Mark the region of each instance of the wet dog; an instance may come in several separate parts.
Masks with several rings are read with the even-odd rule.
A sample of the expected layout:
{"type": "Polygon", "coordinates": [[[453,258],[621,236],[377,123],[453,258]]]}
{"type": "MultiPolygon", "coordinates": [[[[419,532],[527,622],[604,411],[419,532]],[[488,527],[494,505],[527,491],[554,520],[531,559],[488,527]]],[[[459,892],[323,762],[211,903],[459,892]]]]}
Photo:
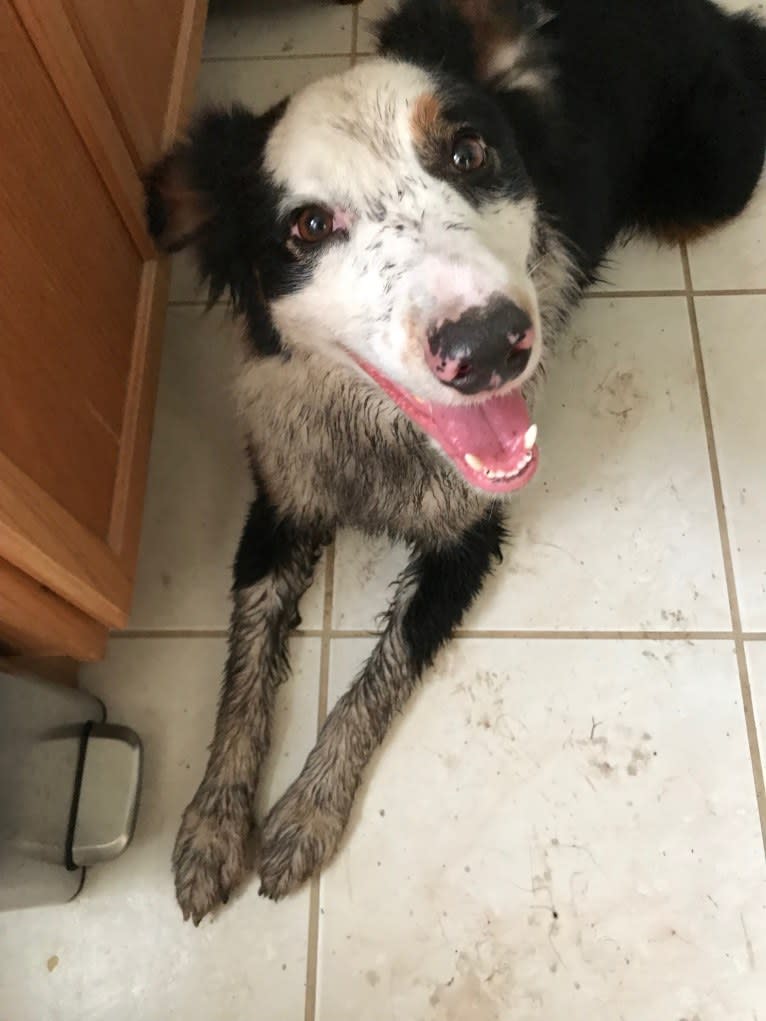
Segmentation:
{"type": "Polygon", "coordinates": [[[256,489],[234,565],[230,647],[208,767],[181,824],[173,856],[178,902],[195,923],[226,898],[248,869],[248,850],[255,835],[262,894],[285,896],[331,858],[339,845],[364,768],[436,653],[456,628],[502,551],[504,499],[532,479],[539,459],[532,400],[545,358],[614,239],[627,231],[644,231],[661,238],[690,238],[736,215],[749,199],[762,170],[766,132],[766,30],[749,15],[728,16],[706,0],[407,0],[379,26],[379,56],[310,86],[261,115],[239,108],[206,111],[147,178],[147,208],[152,235],[166,251],[192,245],[213,301],[227,293],[246,327],[236,391],[256,489]],[[341,525],[407,540],[412,550],[371,657],[329,715],[302,771],[257,830],[253,799],[269,741],[276,688],[288,675],[287,639],[321,550],[341,525]]]}

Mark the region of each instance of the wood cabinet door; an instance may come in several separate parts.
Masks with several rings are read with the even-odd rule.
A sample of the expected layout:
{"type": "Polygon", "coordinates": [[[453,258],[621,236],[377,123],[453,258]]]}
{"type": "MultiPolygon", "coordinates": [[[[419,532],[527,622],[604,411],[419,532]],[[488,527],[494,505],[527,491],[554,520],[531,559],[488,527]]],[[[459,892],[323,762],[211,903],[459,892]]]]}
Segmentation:
{"type": "Polygon", "coordinates": [[[0,555],[105,624],[118,625],[124,621],[130,594],[129,578],[109,540],[121,448],[123,422],[144,261],[124,225],[84,143],[10,0],[0,0],[0,136],[4,144],[0,165],[0,511],[0,555]]]}
{"type": "Polygon", "coordinates": [[[192,28],[194,6],[183,0],[112,0],[98,2],[92,0],[64,0],[71,22],[115,119],[120,126],[137,165],[144,166],[155,157],[164,141],[169,118],[173,123],[178,100],[173,94],[179,82],[173,74],[178,43],[192,28]]]}
{"type": "MultiPolygon", "coordinates": [[[[39,585],[87,619],[117,628],[126,624],[132,590],[159,358],[158,338],[166,302],[167,267],[157,261],[143,224],[141,181],[133,158],[61,0],[0,0],[0,471],[0,566],[9,578],[14,570],[39,585]]],[[[188,79],[186,61],[196,65],[205,3],[162,1],[155,9],[175,8],[198,27],[197,47],[177,29],[174,55],[168,56],[169,77],[176,81],[178,117],[188,79]]],[[[116,8],[137,6],[115,2],[83,5],[108,17],[116,8]]]]}

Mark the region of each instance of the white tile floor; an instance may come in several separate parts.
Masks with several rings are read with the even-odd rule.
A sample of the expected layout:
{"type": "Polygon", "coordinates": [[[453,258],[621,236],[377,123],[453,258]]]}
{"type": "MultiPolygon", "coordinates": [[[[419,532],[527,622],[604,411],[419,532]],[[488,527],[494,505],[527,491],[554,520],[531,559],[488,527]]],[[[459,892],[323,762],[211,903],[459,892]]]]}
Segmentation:
{"type": "MultiPolygon", "coordinates": [[[[766,187],[744,218],[687,253],[635,244],[621,254],[573,324],[571,345],[552,376],[539,422],[546,459],[536,485],[518,499],[514,515],[515,549],[469,621],[381,750],[356,807],[349,840],[321,882],[276,907],[259,899],[253,884],[199,931],[183,924],[173,900],[168,861],[178,817],[203,769],[223,659],[229,570],[249,490],[226,390],[232,326],[219,308],[204,319],[188,268],[175,267],[136,600],[129,636],[113,639],[106,662],[84,672],[84,684],[107,701],[112,719],[137,728],[146,749],[145,791],[134,844],[118,862],[91,872],[84,892],[71,906],[0,916],[0,1021],[251,1021],[766,1021],[766,871],[758,806],[764,807],[759,741],[766,739],[766,401],[766,187]]],[[[295,681],[282,691],[273,761],[263,799],[272,802],[300,766],[326,705],[344,688],[370,645],[359,632],[372,626],[402,553],[344,534],[324,565],[303,610],[303,630],[294,640],[295,681]]],[[[344,66],[371,47],[363,21],[386,4],[365,0],[360,14],[306,0],[230,0],[213,4],[198,95],[204,99],[240,97],[260,107],[314,76],[344,66]]]]}

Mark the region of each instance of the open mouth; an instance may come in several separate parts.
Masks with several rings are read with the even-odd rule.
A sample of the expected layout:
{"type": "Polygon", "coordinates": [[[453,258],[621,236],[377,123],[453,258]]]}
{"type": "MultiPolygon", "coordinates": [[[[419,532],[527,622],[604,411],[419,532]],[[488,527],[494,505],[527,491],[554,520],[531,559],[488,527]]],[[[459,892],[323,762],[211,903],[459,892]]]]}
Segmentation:
{"type": "Polygon", "coordinates": [[[536,444],[537,427],[531,423],[527,407],[519,389],[474,405],[445,405],[420,400],[401,388],[358,357],[357,362],[415,424],[434,440],[472,486],[491,493],[507,493],[520,489],[530,481],[537,469],[539,454],[536,444]]]}

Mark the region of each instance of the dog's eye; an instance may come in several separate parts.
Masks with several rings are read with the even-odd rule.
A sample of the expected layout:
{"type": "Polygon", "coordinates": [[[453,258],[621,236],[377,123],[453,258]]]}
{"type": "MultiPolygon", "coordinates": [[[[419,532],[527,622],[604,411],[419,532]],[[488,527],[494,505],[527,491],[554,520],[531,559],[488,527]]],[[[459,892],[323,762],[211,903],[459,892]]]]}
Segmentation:
{"type": "Polygon", "coordinates": [[[477,135],[469,133],[462,133],[454,139],[451,156],[453,165],[460,173],[469,173],[479,169],[485,165],[487,157],[486,149],[482,139],[477,135]]]}
{"type": "Polygon", "coordinates": [[[318,243],[328,238],[333,233],[333,214],[323,207],[312,205],[299,210],[295,215],[293,222],[292,233],[300,238],[304,242],[312,244],[318,243]]]}

